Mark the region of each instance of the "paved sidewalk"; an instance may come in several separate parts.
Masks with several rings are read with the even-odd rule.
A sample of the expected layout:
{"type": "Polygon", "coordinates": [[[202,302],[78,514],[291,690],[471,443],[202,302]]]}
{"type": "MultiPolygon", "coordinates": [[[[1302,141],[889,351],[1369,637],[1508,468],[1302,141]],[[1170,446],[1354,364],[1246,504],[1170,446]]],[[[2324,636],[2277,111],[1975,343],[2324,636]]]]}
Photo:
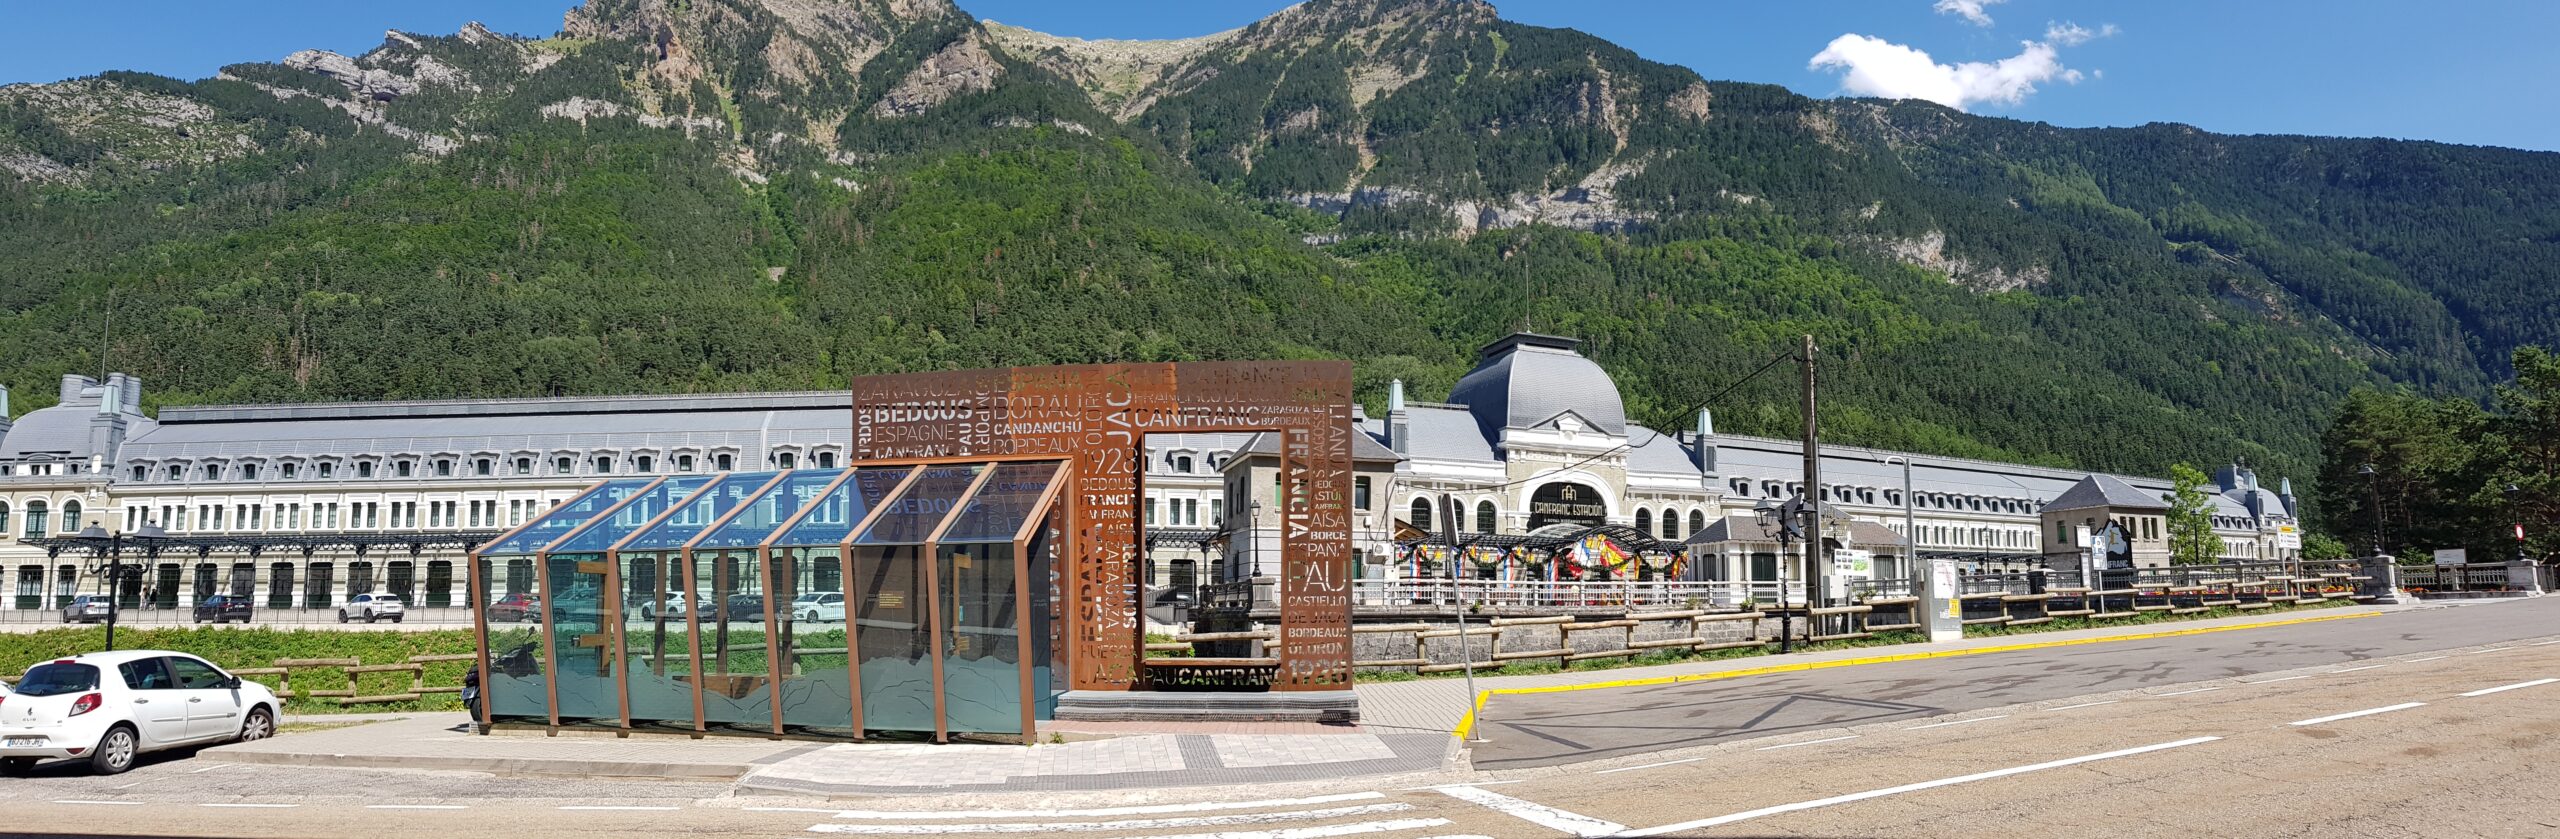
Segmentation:
{"type": "MultiPolygon", "coordinates": [[[[1790,665],[1907,654],[1979,649],[2027,644],[2152,635],[2163,632],[2297,622],[2305,618],[2378,613],[2419,608],[2444,608],[2438,604],[2405,606],[2344,606],[2271,614],[1974,638],[1941,644],[1921,643],[1831,650],[1783,655],[1764,655],[1653,666],[1565,672],[1520,676],[1490,676],[1480,672],[1474,681],[1477,691],[1565,686],[1738,671],[1790,665]]],[[[1434,733],[1451,736],[1472,705],[1465,679],[1454,677],[1358,685],[1363,728],[1383,733],[1434,733]]]]}
{"type": "Polygon", "coordinates": [[[740,782],[741,787],[758,791],[835,796],[884,796],[938,794],[1133,790],[1294,782],[1454,769],[1458,742],[1445,734],[1373,733],[1344,726],[1339,732],[1307,734],[1148,734],[1026,747],[1005,745],[840,744],[762,765],[740,782]]]}
{"type": "MultiPolygon", "coordinates": [[[[408,714],[405,718],[324,730],[288,733],[265,740],[212,747],[203,756],[232,762],[354,768],[438,769],[514,774],[733,780],[753,770],[757,765],[824,748],[824,744],[731,737],[692,739],[680,736],[649,735],[624,738],[586,733],[556,737],[519,733],[484,736],[468,733],[466,716],[458,712],[408,714]]],[[[300,717],[303,722],[326,722],[326,718],[300,717]]]]}

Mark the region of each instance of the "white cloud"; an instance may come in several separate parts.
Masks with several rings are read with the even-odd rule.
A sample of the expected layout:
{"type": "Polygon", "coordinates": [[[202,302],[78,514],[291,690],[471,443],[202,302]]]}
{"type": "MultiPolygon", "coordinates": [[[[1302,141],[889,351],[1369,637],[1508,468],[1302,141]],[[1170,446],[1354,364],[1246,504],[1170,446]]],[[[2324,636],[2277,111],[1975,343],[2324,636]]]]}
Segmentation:
{"type": "Polygon", "coordinates": [[[2045,42],[2064,47],[2077,46],[2092,40],[2111,37],[2119,33],[2119,29],[2114,23],[2105,24],[2095,30],[2084,27],[2073,22],[2049,23],[2045,35],[2045,42]]]}
{"type": "Polygon", "coordinates": [[[1998,4],[2006,0],[1937,0],[1932,9],[1939,13],[1957,15],[1978,26],[1991,26],[1994,20],[1985,12],[1986,7],[1998,4]]]}
{"type": "Polygon", "coordinates": [[[1844,71],[1843,88],[1852,94],[1897,99],[1923,99],[1961,110],[1985,103],[2016,105],[2035,92],[2037,84],[2058,80],[2076,84],[2080,75],[2062,65],[2056,48],[2049,42],[2023,41],[2021,54],[1993,62],[1967,62],[1951,65],[1937,63],[1925,51],[1864,35],[1843,34],[1810,60],[1809,69],[1838,69],[1844,71]]]}

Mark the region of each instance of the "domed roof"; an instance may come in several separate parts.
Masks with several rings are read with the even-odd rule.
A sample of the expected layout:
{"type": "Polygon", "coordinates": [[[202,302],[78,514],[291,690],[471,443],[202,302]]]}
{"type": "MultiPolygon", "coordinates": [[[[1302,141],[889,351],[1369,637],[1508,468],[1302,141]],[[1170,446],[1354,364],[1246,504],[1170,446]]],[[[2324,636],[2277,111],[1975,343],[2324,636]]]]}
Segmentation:
{"type": "Polygon", "coordinates": [[[1623,403],[1613,380],[1599,365],[1578,353],[1579,339],[1516,332],[1481,349],[1479,364],[1452,387],[1450,402],[1465,405],[1488,440],[1498,442],[1504,428],[1534,428],[1549,424],[1565,413],[1574,414],[1586,427],[1620,436],[1627,434],[1623,403]]]}

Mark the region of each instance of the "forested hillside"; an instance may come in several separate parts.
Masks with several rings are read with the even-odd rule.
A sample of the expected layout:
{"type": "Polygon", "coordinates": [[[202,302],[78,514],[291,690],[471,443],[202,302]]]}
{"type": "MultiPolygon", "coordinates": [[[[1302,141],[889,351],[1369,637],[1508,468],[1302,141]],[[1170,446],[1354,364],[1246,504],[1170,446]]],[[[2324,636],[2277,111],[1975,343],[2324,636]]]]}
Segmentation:
{"type": "MultiPolygon", "coordinates": [[[[1826,346],[1827,428],[1851,442],[2149,472],[2246,456],[2267,475],[2309,475],[2328,412],[2358,385],[2404,386],[2431,396],[2485,399],[2516,346],[2560,340],[2560,157],[2417,142],[2214,135],[2179,126],[2083,131],[1965,115],[1922,103],[1808,99],[1772,86],[1710,82],[1579,33],[1503,22],[1488,5],[1448,0],[1312,0],[1240,31],[1163,44],[1083,42],[979,22],[941,0],[590,0],[552,37],[396,34],[358,58],[311,51],[193,81],[126,73],[0,90],[0,367],[20,412],[47,404],[56,375],[97,369],[108,309],[116,321],[104,364],[144,376],[157,403],[842,387],[857,373],[1019,363],[1260,357],[1352,357],[1369,400],[1398,377],[1435,399],[1470,365],[1474,347],[1521,325],[1586,338],[1642,420],[1660,424],[1810,331],[1826,346]]],[[[1770,376],[1713,405],[1732,431],[1785,433],[1793,387],[1770,376]]]]}

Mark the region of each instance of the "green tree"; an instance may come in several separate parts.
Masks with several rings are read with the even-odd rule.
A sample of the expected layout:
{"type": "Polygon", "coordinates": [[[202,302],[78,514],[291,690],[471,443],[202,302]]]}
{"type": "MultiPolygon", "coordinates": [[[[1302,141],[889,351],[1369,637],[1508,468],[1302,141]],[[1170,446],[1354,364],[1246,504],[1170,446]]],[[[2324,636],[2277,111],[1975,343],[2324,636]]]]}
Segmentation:
{"type": "Polygon", "coordinates": [[[2301,556],[2304,560],[2315,561],[2330,561],[2346,559],[2352,557],[2352,552],[2344,541],[2324,533],[2311,533],[2306,536],[2301,556]]]}
{"type": "Polygon", "coordinates": [[[2167,520],[2171,564],[2209,564],[2218,560],[2221,553],[2220,539],[2214,533],[2212,510],[2204,487],[2208,476],[2194,467],[2180,462],[2171,468],[2173,486],[2167,520]]]}

